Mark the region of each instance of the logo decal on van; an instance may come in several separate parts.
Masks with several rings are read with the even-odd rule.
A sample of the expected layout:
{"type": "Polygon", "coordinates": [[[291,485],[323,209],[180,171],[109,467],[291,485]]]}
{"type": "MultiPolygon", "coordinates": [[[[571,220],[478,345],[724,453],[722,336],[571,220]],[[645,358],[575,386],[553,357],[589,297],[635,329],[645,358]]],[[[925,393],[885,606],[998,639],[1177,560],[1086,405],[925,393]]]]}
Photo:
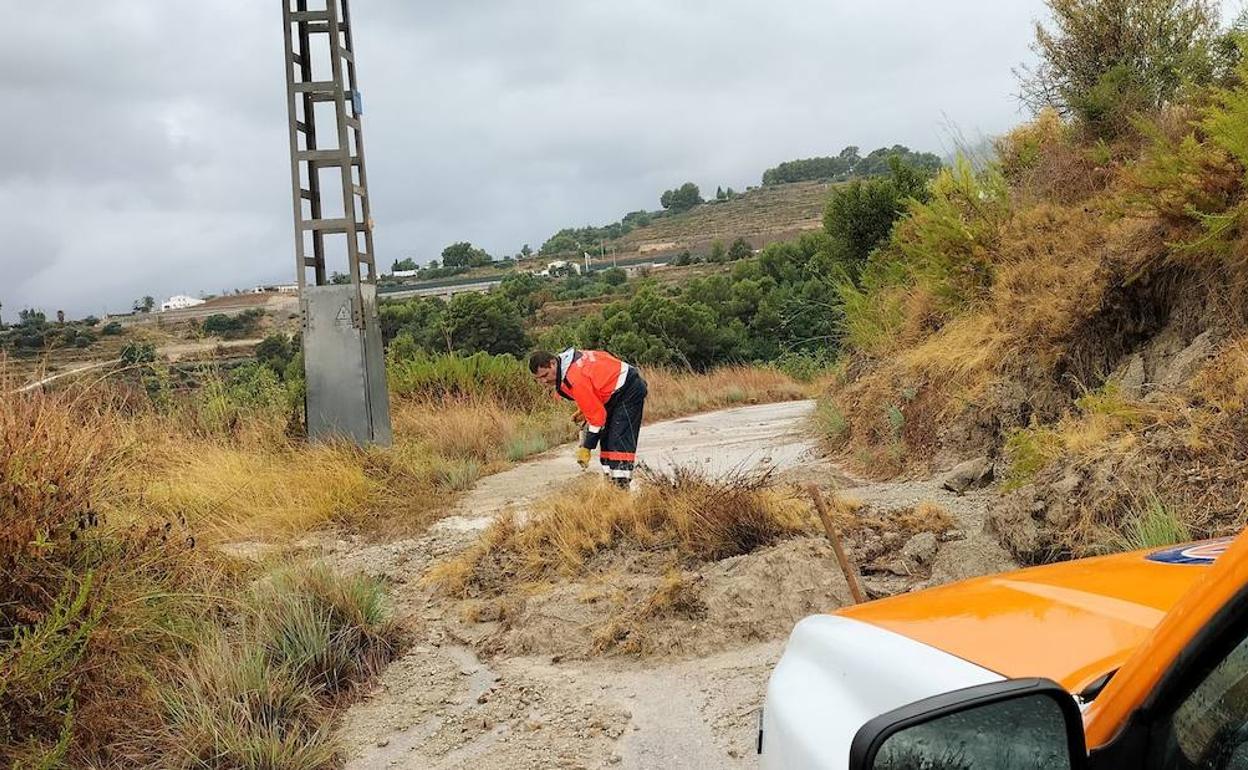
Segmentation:
{"type": "Polygon", "coordinates": [[[1151,561],[1170,564],[1182,564],[1205,565],[1211,564],[1223,553],[1227,550],[1234,538],[1227,537],[1189,545],[1179,546],[1162,550],[1149,554],[1146,558],[1151,561]]]}

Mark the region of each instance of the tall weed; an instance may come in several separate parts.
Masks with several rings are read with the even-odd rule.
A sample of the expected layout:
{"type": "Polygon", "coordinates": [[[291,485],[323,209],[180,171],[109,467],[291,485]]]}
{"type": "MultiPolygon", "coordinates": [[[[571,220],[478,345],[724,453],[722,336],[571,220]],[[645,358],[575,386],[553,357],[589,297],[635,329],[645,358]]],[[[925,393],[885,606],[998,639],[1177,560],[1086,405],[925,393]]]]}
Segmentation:
{"type": "Polygon", "coordinates": [[[1188,542],[1192,540],[1192,532],[1179,511],[1162,500],[1157,494],[1153,493],[1136,500],[1136,504],[1126,519],[1124,529],[1115,542],[1119,550],[1139,550],[1156,548],[1188,542]]]}
{"type": "Polygon", "coordinates": [[[505,408],[525,411],[540,408],[551,400],[552,394],[532,377],[524,363],[508,355],[494,356],[483,352],[469,356],[449,355],[431,355],[417,351],[406,357],[391,355],[387,367],[391,392],[400,397],[430,400],[490,400],[505,408]]]}

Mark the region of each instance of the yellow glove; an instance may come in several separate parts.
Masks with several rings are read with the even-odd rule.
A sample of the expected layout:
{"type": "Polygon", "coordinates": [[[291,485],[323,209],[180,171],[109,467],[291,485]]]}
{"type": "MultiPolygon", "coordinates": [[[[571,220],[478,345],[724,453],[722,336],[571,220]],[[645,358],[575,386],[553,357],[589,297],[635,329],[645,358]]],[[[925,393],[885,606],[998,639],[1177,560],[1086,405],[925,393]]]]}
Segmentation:
{"type": "Polygon", "coordinates": [[[571,421],[578,426],[582,426],[586,423],[586,419],[581,411],[578,409],[572,417],[571,421]]]}
{"type": "Polygon", "coordinates": [[[580,447],[577,449],[576,458],[577,462],[583,469],[587,468],[590,462],[592,454],[591,449],[584,447],[580,447]]]}

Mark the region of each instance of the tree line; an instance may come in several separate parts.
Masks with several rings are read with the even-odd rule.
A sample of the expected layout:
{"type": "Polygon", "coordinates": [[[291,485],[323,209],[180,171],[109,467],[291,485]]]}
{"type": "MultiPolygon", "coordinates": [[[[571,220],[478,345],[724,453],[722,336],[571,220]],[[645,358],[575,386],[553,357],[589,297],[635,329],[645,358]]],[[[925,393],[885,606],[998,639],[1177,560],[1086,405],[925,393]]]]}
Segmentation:
{"type": "Polygon", "coordinates": [[[773,185],[806,181],[843,182],[856,177],[861,178],[884,176],[890,173],[890,158],[898,158],[905,164],[933,175],[942,165],[941,158],[929,152],[915,152],[902,145],[877,148],[865,157],[860,156],[858,146],[849,146],[833,157],[819,157],[787,161],[765,171],[762,178],[763,185],[773,185]]]}

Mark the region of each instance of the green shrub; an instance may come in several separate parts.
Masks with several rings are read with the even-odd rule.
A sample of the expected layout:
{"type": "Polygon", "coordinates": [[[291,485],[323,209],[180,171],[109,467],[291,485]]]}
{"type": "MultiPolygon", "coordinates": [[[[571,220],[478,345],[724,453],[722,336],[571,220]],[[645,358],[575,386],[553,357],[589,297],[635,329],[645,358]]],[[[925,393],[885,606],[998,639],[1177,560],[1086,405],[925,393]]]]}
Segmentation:
{"type": "Polygon", "coordinates": [[[82,675],[81,666],[91,635],[96,632],[104,608],[91,604],[93,575],[88,572],[73,586],[66,586],[52,604],[48,614],[32,625],[17,625],[10,638],[0,638],[0,743],[12,745],[10,750],[0,749],[0,757],[18,755],[32,767],[61,767],[74,736],[75,685],[82,675]]]}
{"type": "Polygon", "coordinates": [[[927,200],[926,186],[930,173],[904,164],[898,156],[891,156],[889,176],[855,181],[833,190],[824,213],[824,228],[829,235],[843,244],[852,263],[863,263],[872,251],[888,237],[895,221],[905,212],[908,200],[927,200]]]}
{"type": "Polygon", "coordinates": [[[749,258],[753,255],[754,251],[752,246],[746,239],[737,237],[728,248],[727,257],[729,261],[735,261],[749,258]]]}
{"type": "Polygon", "coordinates": [[[848,348],[870,354],[878,355],[886,351],[905,320],[904,298],[904,272],[897,263],[868,264],[860,286],[847,278],[837,283],[837,293],[843,314],[841,325],[843,341],[848,348]]]}
{"type": "Polygon", "coordinates": [[[249,336],[255,332],[264,313],[262,309],[255,308],[244,311],[236,316],[230,316],[223,314],[214,314],[209,316],[204,320],[201,328],[204,334],[221,337],[225,339],[239,339],[249,336]]]}
{"type": "Polygon", "coordinates": [[[403,344],[400,338],[391,348],[387,363],[388,377],[391,391],[398,396],[433,400],[450,399],[491,399],[508,408],[530,411],[549,404],[551,400],[550,391],[534,379],[523,362],[509,355],[495,356],[480,352],[470,356],[446,355],[430,355],[416,347],[403,344]]]}
{"type": "Polygon", "coordinates": [[[122,362],[128,365],[150,364],[156,360],[156,351],[154,345],[149,343],[129,342],[122,349],[119,356],[122,362]]]}
{"type": "MultiPolygon", "coordinates": [[[[1240,173],[1235,181],[1242,185],[1244,180],[1243,171],[1248,168],[1248,91],[1248,60],[1242,60],[1236,69],[1237,83],[1233,87],[1214,89],[1210,105],[1204,111],[1200,124],[1207,136],[1205,154],[1212,154],[1216,162],[1219,153],[1228,155],[1238,167],[1240,173]]],[[[1242,245],[1243,237],[1248,231],[1248,202],[1241,199],[1229,208],[1223,205],[1223,189],[1217,189],[1213,201],[1195,201],[1188,211],[1202,224],[1204,235],[1182,246],[1181,253],[1185,258],[1196,261],[1216,260],[1237,270],[1243,270],[1246,259],[1242,245]]]]}
{"type": "Polygon", "coordinates": [[[806,352],[784,352],[771,363],[774,367],[798,382],[809,383],[833,370],[836,365],[836,356],[830,349],[825,349],[806,352]]]}
{"type": "Polygon", "coordinates": [[[285,425],[292,411],[300,405],[302,380],[288,387],[269,366],[258,363],[248,363],[224,375],[217,370],[210,370],[195,396],[194,403],[200,428],[210,435],[227,435],[251,424],[285,425]]]}
{"type": "Polygon", "coordinates": [[[930,199],[926,202],[916,202],[911,206],[910,215],[899,227],[892,240],[912,281],[932,293],[942,309],[951,314],[959,311],[975,300],[981,298],[992,282],[992,259],[1000,228],[1010,213],[1006,186],[999,172],[993,169],[977,173],[966,158],[960,158],[953,167],[942,170],[932,183],[930,199]]]}
{"type": "Polygon", "coordinates": [[[1038,66],[1023,70],[1022,97],[1034,109],[1053,107],[1064,114],[1074,113],[1091,129],[1104,136],[1128,130],[1131,116],[1138,111],[1155,109],[1173,100],[1184,86],[1209,82],[1215,71],[1214,44],[1217,36],[1218,16],[1217,5],[1206,0],[1137,0],[1125,4],[1116,0],[1047,0],[1052,19],[1051,26],[1036,25],[1034,50],[1039,56],[1038,66]]]}
{"type": "Polygon", "coordinates": [[[256,348],[255,355],[257,361],[273,370],[279,377],[284,378],[294,356],[298,351],[299,338],[295,338],[292,345],[291,337],[283,333],[268,335],[256,348]]]}

